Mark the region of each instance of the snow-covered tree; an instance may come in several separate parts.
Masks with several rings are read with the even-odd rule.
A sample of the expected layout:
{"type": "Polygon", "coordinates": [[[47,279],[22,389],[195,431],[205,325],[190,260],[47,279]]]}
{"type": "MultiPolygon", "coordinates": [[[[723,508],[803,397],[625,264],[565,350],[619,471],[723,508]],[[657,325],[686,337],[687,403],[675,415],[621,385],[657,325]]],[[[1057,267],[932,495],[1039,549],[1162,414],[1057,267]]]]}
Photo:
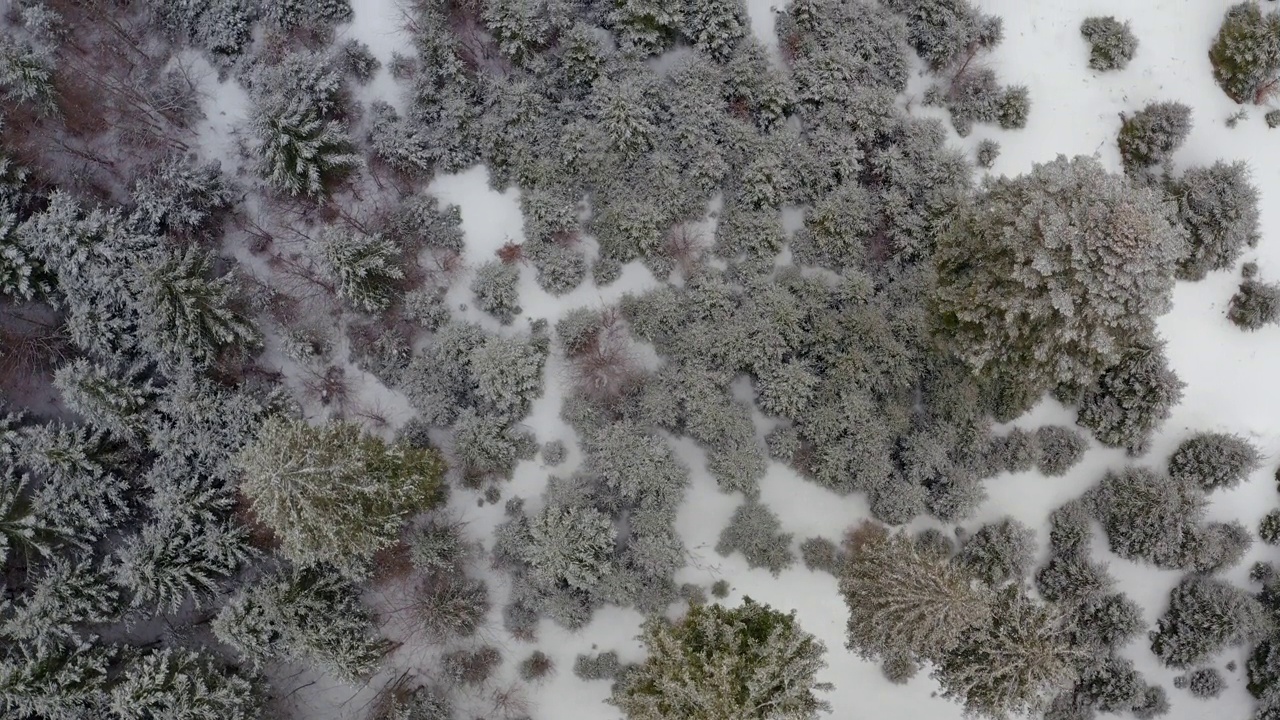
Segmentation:
{"type": "Polygon", "coordinates": [[[19,473],[9,464],[0,474],[0,566],[5,566],[12,556],[25,555],[28,559],[38,556],[50,556],[55,552],[61,541],[69,532],[51,523],[34,508],[30,491],[31,483],[28,475],[19,473]]]}
{"type": "Polygon", "coordinates": [[[545,338],[528,338],[492,336],[471,353],[470,364],[474,385],[474,392],[485,414],[502,418],[510,422],[517,422],[527,414],[532,401],[541,395],[543,384],[542,374],[546,356],[545,338]]]}
{"type": "Polygon", "coordinates": [[[1181,260],[1178,274],[1181,279],[1200,280],[1210,271],[1228,268],[1236,262],[1246,247],[1255,247],[1260,237],[1259,224],[1258,191],[1250,182],[1248,165],[1243,162],[1227,163],[1220,161],[1208,167],[1190,169],[1179,179],[1170,183],[1169,192],[1178,204],[1178,217],[1189,231],[1190,253],[1181,260]]]}
{"type": "Polygon", "coordinates": [[[519,271],[517,266],[496,261],[491,261],[478,267],[470,287],[476,299],[476,304],[480,309],[493,315],[504,324],[509,324],[523,311],[519,303],[519,294],[517,286],[519,271]]]}
{"type": "Polygon", "coordinates": [[[198,652],[164,648],[129,658],[120,677],[111,686],[109,707],[113,716],[125,720],[152,720],[160,717],[169,720],[253,720],[259,717],[261,698],[254,682],[235,671],[221,666],[215,659],[198,652]]]}
{"type": "Polygon", "coordinates": [[[1135,54],[1139,43],[1130,26],[1129,21],[1122,22],[1111,16],[1093,16],[1085,19],[1080,26],[1081,33],[1090,46],[1090,54],[1089,67],[1096,70],[1103,71],[1124,69],[1135,54]]]}
{"type": "Polygon", "coordinates": [[[68,408],[82,417],[92,426],[125,440],[136,440],[144,431],[148,413],[156,394],[156,389],[147,377],[144,368],[137,366],[114,370],[104,365],[80,358],[58,369],[55,374],[54,383],[68,408]]]}
{"type": "Polygon", "coordinates": [[[1067,426],[1043,426],[1036,430],[1035,437],[1038,453],[1036,463],[1041,473],[1047,476],[1062,476],[1081,459],[1088,446],[1087,440],[1078,432],[1067,426]]]}
{"type": "Polygon", "coordinates": [[[1088,388],[1080,398],[1077,419],[1079,425],[1091,431],[1095,438],[1107,445],[1126,448],[1133,454],[1139,454],[1145,449],[1150,437],[1181,399],[1184,384],[1169,367],[1161,345],[1134,348],[1116,364],[1105,371],[1088,388]]]}
{"type": "Polygon", "coordinates": [[[1017,586],[1008,586],[999,592],[992,606],[990,622],[973,627],[964,633],[956,646],[944,656],[935,673],[942,686],[944,695],[962,702],[967,711],[998,720],[1015,715],[1030,714],[1043,709],[1061,691],[1070,687],[1076,675],[1076,664],[1082,653],[1072,645],[1070,621],[1055,607],[1031,599],[1017,586]]]}
{"type": "Polygon", "coordinates": [[[1185,140],[1192,129],[1191,110],[1188,106],[1175,102],[1156,102],[1148,105],[1124,120],[1118,138],[1119,150],[1127,173],[1134,173],[1166,161],[1185,140]]]}
{"type": "Polygon", "coordinates": [[[292,196],[300,195],[315,198],[325,195],[325,183],[342,174],[357,169],[361,164],[359,156],[350,151],[350,143],[344,126],[338,121],[324,119],[298,99],[283,107],[258,109],[251,119],[251,126],[258,139],[259,172],[274,190],[292,196]]]}
{"type": "Polygon", "coordinates": [[[182,522],[163,517],[130,537],[116,555],[113,570],[116,582],[131,592],[133,606],[172,614],[177,612],[187,601],[206,602],[218,592],[220,583],[233,575],[250,556],[246,530],[222,522],[210,521],[182,522]]]}
{"type": "Polygon", "coordinates": [[[793,612],[787,615],[746,599],[742,606],[731,610],[720,605],[694,606],[682,620],[672,623],[661,617],[647,621],[641,638],[649,653],[645,662],[626,673],[615,687],[609,702],[619,708],[628,720],[720,720],[727,718],[790,720],[813,720],[831,707],[815,693],[831,689],[829,684],[817,682],[816,675],[824,666],[825,645],[800,627],[793,612]]]}
{"type": "Polygon", "coordinates": [[[360,602],[358,588],[339,574],[322,566],[303,570],[291,570],[243,588],[225,604],[211,625],[216,638],[231,647],[256,668],[271,660],[282,658],[312,663],[348,681],[365,680],[376,671],[387,648],[387,642],[375,636],[372,615],[360,602]]]}
{"type": "Polygon", "coordinates": [[[1228,314],[1229,319],[1238,327],[1245,330],[1254,331],[1280,320],[1280,284],[1264,282],[1253,278],[1246,278],[1231,299],[1228,314]]]}
{"type": "Polygon", "coordinates": [[[400,262],[400,253],[394,244],[378,235],[368,235],[335,226],[328,226],[321,232],[317,243],[319,254],[326,271],[336,282],[339,295],[362,311],[375,313],[386,309],[392,301],[396,290],[396,282],[405,277],[400,262]]]}
{"type": "Polygon", "coordinates": [[[908,26],[910,43],[933,70],[942,70],[966,52],[976,48],[991,48],[1002,40],[1002,23],[999,17],[983,15],[966,0],[892,0],[886,4],[888,8],[905,16],[908,26]]]}
{"type": "Polygon", "coordinates": [[[1173,479],[1193,483],[1208,491],[1224,488],[1232,488],[1244,481],[1261,463],[1261,455],[1252,443],[1240,436],[1224,433],[1199,433],[1180,444],[1169,459],[1169,474],[1173,479]]]}
{"type": "Polygon", "coordinates": [[[287,31],[299,26],[326,24],[335,24],[349,21],[352,15],[352,10],[349,0],[262,0],[261,5],[262,18],[287,31]]]}
{"type": "Polygon", "coordinates": [[[1024,524],[1012,518],[1005,518],[999,522],[985,525],[968,539],[954,561],[987,583],[994,586],[1010,581],[1020,584],[1030,570],[1036,553],[1035,533],[1024,524]]]}
{"type": "Polygon", "coordinates": [[[536,581],[550,589],[562,585],[589,592],[597,591],[602,583],[617,571],[614,558],[615,530],[609,517],[591,507],[560,506],[549,506],[530,520],[528,527],[528,543],[524,549],[524,558],[529,564],[536,581]]]}
{"type": "Polygon", "coordinates": [[[1194,564],[1199,545],[1206,501],[1202,492],[1190,482],[1168,478],[1146,468],[1130,467],[1118,472],[1109,472],[1087,497],[1092,513],[1101,523],[1113,551],[1123,558],[1142,560],[1167,568],[1187,568],[1194,564]]]}
{"type": "Polygon", "coordinates": [[[180,156],[173,156],[152,167],[135,183],[132,193],[135,217],[152,234],[176,233],[190,234],[207,228],[217,213],[231,207],[234,197],[217,161],[197,166],[180,156]]]}
{"type": "Polygon", "coordinates": [[[1185,668],[1206,661],[1226,647],[1258,640],[1271,630],[1272,620],[1263,605],[1249,593],[1222,581],[1198,575],[1190,575],[1171,591],[1169,605],[1151,636],[1151,649],[1168,667],[1185,668]]]}
{"type": "Polygon", "coordinates": [[[869,658],[901,655],[921,659],[938,659],[955,646],[968,628],[986,622],[990,615],[988,592],[976,587],[971,576],[937,555],[923,550],[911,537],[904,534],[890,534],[880,526],[866,525],[852,532],[846,544],[847,562],[840,580],[840,590],[849,609],[848,647],[869,658]]]}
{"type": "Polygon", "coordinates": [[[257,342],[258,334],[252,323],[228,306],[235,289],[234,276],[210,277],[210,258],[197,248],[188,247],[174,253],[157,258],[138,276],[135,286],[136,300],[139,311],[141,344],[167,368],[188,362],[198,366],[210,362],[219,348],[237,344],[251,345],[257,342]]]}
{"type": "Polygon", "coordinates": [[[745,5],[739,0],[689,0],[681,13],[681,33],[690,40],[697,50],[717,60],[723,61],[729,58],[739,41],[750,32],[745,5]]]}
{"type": "Polygon", "coordinates": [[[47,113],[55,109],[54,60],[51,54],[7,35],[0,43],[0,87],[7,102],[28,104],[41,113],[47,113]]]}
{"type": "Polygon", "coordinates": [[[749,568],[767,568],[775,577],[795,562],[795,556],[791,549],[792,534],[781,532],[781,525],[776,515],[765,505],[755,500],[750,499],[738,506],[728,525],[722,531],[715,547],[717,553],[726,557],[738,550],[745,556],[749,568]]]}
{"type": "Polygon", "coordinates": [[[394,543],[406,518],[437,501],[443,467],[438,455],[430,449],[417,449],[402,443],[388,445],[379,438],[364,433],[357,424],[338,421],[314,428],[303,421],[277,417],[264,422],[253,441],[239,454],[239,465],[244,475],[239,489],[249,499],[254,515],[278,536],[284,554],[304,566],[326,561],[355,576],[363,576],[374,553],[394,543]]]}
{"type": "Polygon", "coordinates": [[[1215,79],[1226,94],[1239,103],[1262,103],[1273,92],[1280,77],[1280,15],[1274,12],[1264,12],[1257,0],[1248,0],[1229,7],[1209,53],[1215,79]]]}
{"type": "Polygon", "coordinates": [[[109,623],[119,618],[121,607],[119,593],[107,577],[90,560],[59,557],[42,568],[18,603],[7,613],[0,609],[0,633],[14,642],[37,648],[42,652],[53,652],[56,647],[90,640],[83,626],[109,623]]]}
{"type": "Polygon", "coordinates": [[[73,645],[57,644],[44,647],[15,642],[0,653],[0,712],[15,718],[39,718],[43,720],[83,720],[87,717],[102,717],[107,701],[108,672],[115,653],[114,648],[84,643],[73,645]]]}
{"type": "Polygon", "coordinates": [[[1123,358],[1127,349],[1154,334],[1154,317],[1168,309],[1174,265],[1185,252],[1185,240],[1159,194],[1106,171],[1095,157],[1060,158],[1017,178],[989,179],[978,197],[947,222],[938,243],[938,301],[944,330],[962,357],[977,373],[991,379],[1009,400],[1010,410],[1021,411],[1047,390],[1063,382],[1084,385],[1123,358]]]}

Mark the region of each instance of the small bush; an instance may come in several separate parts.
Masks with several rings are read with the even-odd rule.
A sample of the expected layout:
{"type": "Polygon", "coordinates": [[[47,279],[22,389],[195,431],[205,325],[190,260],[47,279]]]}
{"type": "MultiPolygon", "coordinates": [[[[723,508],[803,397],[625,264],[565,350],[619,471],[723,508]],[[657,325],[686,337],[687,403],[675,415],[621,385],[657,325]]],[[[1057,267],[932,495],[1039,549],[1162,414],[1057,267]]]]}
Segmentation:
{"type": "Polygon", "coordinates": [[[1251,331],[1257,330],[1269,324],[1275,323],[1280,316],[1280,285],[1253,279],[1245,279],[1231,299],[1227,317],[1239,328],[1251,331]]]}
{"type": "Polygon", "coordinates": [[[1170,708],[1167,693],[1162,686],[1151,686],[1146,689],[1141,703],[1134,706],[1132,711],[1135,718],[1139,720],[1146,720],[1167,714],[1170,708]]]}
{"type": "Polygon", "coordinates": [[[458,650],[449,652],[443,655],[441,661],[441,668],[444,674],[460,684],[472,686],[480,685],[489,679],[501,663],[502,659],[501,652],[493,646],[484,646],[473,650],[458,650]]]}
{"type": "Polygon", "coordinates": [[[598,287],[605,287],[611,284],[621,276],[623,267],[621,262],[616,259],[608,257],[602,257],[595,262],[592,267],[592,276],[594,284],[598,287]]]}
{"type": "Polygon", "coordinates": [[[474,580],[459,573],[449,574],[440,573],[424,579],[420,584],[412,601],[411,608],[418,626],[430,637],[441,640],[458,637],[469,637],[475,634],[483,624],[490,608],[487,586],[483,581],[474,580]]]}
{"type": "Polygon", "coordinates": [[[1280,509],[1275,509],[1268,512],[1262,519],[1259,524],[1258,531],[1259,538],[1265,543],[1269,545],[1280,545],[1280,509]]]}
{"type": "Polygon", "coordinates": [[[722,532],[715,548],[717,553],[727,556],[736,551],[742,552],[750,568],[766,568],[775,576],[795,562],[791,547],[792,534],[781,532],[781,526],[775,514],[766,506],[754,500],[748,500],[738,507],[731,519],[730,523],[722,532]]]}
{"type": "Polygon", "coordinates": [[[1192,126],[1190,108],[1182,103],[1172,102],[1160,102],[1151,104],[1124,120],[1118,139],[1121,156],[1127,173],[1134,173],[1166,161],[1188,136],[1192,126]]]}
{"type": "Polygon", "coordinates": [[[891,683],[900,685],[909,682],[918,672],[921,666],[917,661],[904,654],[895,654],[885,658],[881,666],[882,673],[891,683]]]}
{"type": "Polygon", "coordinates": [[[1024,524],[1010,518],[984,526],[969,539],[953,561],[967,569],[976,577],[993,586],[1009,581],[1020,582],[1030,570],[1036,549],[1034,532],[1024,524]]]}
{"type": "Polygon", "coordinates": [[[542,456],[543,462],[549,466],[557,466],[563,463],[567,456],[567,448],[564,442],[560,440],[553,440],[544,444],[542,448],[542,456]]]}
{"type": "Polygon", "coordinates": [[[1264,114],[1264,119],[1269,129],[1273,129],[1280,126],[1280,109],[1276,110],[1271,110],[1264,114]]]}
{"type": "Polygon", "coordinates": [[[1238,103],[1261,103],[1273,92],[1280,74],[1280,18],[1273,12],[1264,12],[1256,1],[1250,0],[1233,6],[1227,10],[1223,23],[1209,53],[1215,79],[1224,92],[1238,103]]]}
{"type": "Polygon", "coordinates": [[[683,583],[679,588],[678,592],[681,599],[690,605],[704,605],[708,602],[706,592],[703,587],[695,583],[683,583]]]}
{"type": "Polygon", "coordinates": [[[1261,457],[1257,449],[1243,437],[1222,433],[1201,433],[1181,443],[1171,457],[1169,463],[1169,475],[1176,480],[1194,483],[1207,491],[1235,487],[1245,480],[1251,472],[1260,465],[1261,457]]]}
{"type": "Polygon", "coordinates": [[[800,546],[801,556],[807,569],[824,571],[838,576],[843,560],[839,547],[831,540],[819,537],[806,539],[800,546]]]}
{"type": "Polygon", "coordinates": [[[573,671],[575,676],[583,680],[609,680],[617,678],[622,669],[616,651],[610,651],[593,655],[578,655],[575,661],[573,671]]]}
{"type": "Polygon", "coordinates": [[[1180,179],[1169,184],[1169,194],[1178,204],[1178,218],[1190,233],[1189,253],[1180,263],[1177,275],[1180,279],[1201,280],[1211,271],[1228,268],[1236,262],[1246,247],[1254,247],[1260,238],[1258,190],[1250,183],[1248,166],[1244,162],[1226,163],[1220,161],[1209,167],[1189,169],[1180,179]]]}
{"type": "Polygon", "coordinates": [[[1201,668],[1189,674],[1187,681],[1187,688],[1193,696],[1203,699],[1216,698],[1226,687],[1226,683],[1220,672],[1214,668],[1201,668]]]}
{"type": "Polygon", "coordinates": [[[1087,446],[1087,441],[1081,434],[1066,426],[1043,426],[1035,431],[1035,441],[1039,451],[1037,461],[1038,468],[1042,474],[1052,477],[1062,476],[1082,458],[1087,446]]]}
{"type": "Polygon", "coordinates": [[[534,652],[520,663],[518,671],[521,678],[527,682],[545,679],[553,673],[555,668],[554,663],[551,658],[540,650],[534,652]]]}
{"type": "Polygon", "coordinates": [[[1134,55],[1138,46],[1138,41],[1127,21],[1122,23],[1112,16],[1102,17],[1086,17],[1081,26],[1081,33],[1091,47],[1089,67],[1098,71],[1120,70],[1127,66],[1134,55]]]}
{"type": "Polygon", "coordinates": [[[519,272],[517,265],[508,265],[498,261],[491,261],[480,266],[477,270],[470,288],[476,299],[476,304],[482,311],[492,314],[504,324],[510,324],[521,311],[517,287],[519,272]]]}
{"type": "Polygon", "coordinates": [[[976,160],[978,165],[984,168],[991,168],[1001,152],[999,143],[991,139],[985,139],[979,142],[976,151],[976,160]]]}
{"type": "Polygon", "coordinates": [[[729,583],[725,580],[721,579],[714,582],[711,587],[711,592],[712,596],[718,599],[724,599],[728,597],[730,590],[729,583]]]}

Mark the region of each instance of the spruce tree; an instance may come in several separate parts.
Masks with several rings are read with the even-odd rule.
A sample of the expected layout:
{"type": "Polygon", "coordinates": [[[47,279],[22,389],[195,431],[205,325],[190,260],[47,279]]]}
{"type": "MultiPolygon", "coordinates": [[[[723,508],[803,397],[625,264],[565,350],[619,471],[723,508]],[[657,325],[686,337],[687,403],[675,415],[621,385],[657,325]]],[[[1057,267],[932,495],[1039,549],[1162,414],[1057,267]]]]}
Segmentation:
{"type": "Polygon", "coordinates": [[[359,156],[350,151],[350,143],[345,128],[339,121],[322,119],[313,108],[307,107],[302,97],[282,106],[259,108],[250,121],[258,140],[258,152],[261,156],[259,172],[273,190],[292,196],[320,197],[326,193],[325,183],[341,174],[358,168],[361,163],[359,156]]]}
{"type": "Polygon", "coordinates": [[[814,693],[831,689],[829,684],[816,682],[816,673],[824,667],[824,644],[798,626],[794,611],[787,615],[747,599],[740,608],[730,609],[717,605],[692,607],[683,619],[674,623],[659,617],[645,623],[642,640],[649,652],[646,661],[626,673],[615,686],[610,701],[630,720],[722,720],[729,717],[747,720],[813,720],[830,707],[814,693]]]}
{"type": "Polygon", "coordinates": [[[405,276],[400,264],[400,252],[392,243],[377,235],[368,235],[329,225],[322,232],[317,243],[320,255],[328,275],[334,279],[338,288],[338,294],[360,310],[367,312],[379,312],[386,309],[392,301],[396,290],[395,283],[405,276]]]}
{"type": "Polygon", "coordinates": [[[259,717],[261,699],[254,683],[233,670],[222,667],[212,658],[198,652],[163,648],[128,659],[121,677],[115,681],[110,691],[110,711],[121,720],[153,720],[159,718],[170,720],[254,720],[259,717]]]}
{"type": "Polygon", "coordinates": [[[436,452],[399,443],[388,445],[377,437],[363,433],[358,425],[338,420],[316,428],[303,421],[277,417],[264,422],[253,441],[238,456],[243,477],[240,488],[250,502],[255,516],[275,533],[286,556],[305,566],[326,561],[355,576],[363,576],[374,553],[392,544],[408,516],[437,502],[443,466],[436,452]]]}
{"type": "Polygon", "coordinates": [[[109,623],[119,618],[121,607],[118,589],[112,586],[110,579],[88,560],[59,557],[39,571],[28,590],[0,625],[0,633],[15,642],[38,648],[40,652],[53,652],[55,647],[90,640],[83,626],[109,623]]]}
{"type": "Polygon", "coordinates": [[[124,440],[135,440],[144,431],[147,413],[157,392],[141,367],[136,366],[117,370],[80,358],[58,369],[55,373],[54,382],[68,408],[88,421],[90,425],[124,440]]]}
{"type": "Polygon", "coordinates": [[[107,702],[108,672],[116,652],[114,648],[86,643],[71,645],[59,644],[42,647],[23,643],[14,643],[0,652],[0,710],[8,717],[48,720],[78,720],[102,716],[107,702]]]}

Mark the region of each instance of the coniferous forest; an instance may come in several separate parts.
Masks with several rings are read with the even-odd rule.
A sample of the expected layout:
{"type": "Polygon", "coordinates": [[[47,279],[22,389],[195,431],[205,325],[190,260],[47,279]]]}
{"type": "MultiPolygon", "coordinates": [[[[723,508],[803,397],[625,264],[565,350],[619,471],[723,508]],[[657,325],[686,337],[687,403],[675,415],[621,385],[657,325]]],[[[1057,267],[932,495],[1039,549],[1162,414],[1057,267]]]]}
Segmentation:
{"type": "Polygon", "coordinates": [[[1280,345],[1280,182],[1271,163],[1280,135],[1280,10],[1257,0],[1228,5],[1141,0],[1133,8],[1027,0],[637,0],[8,0],[0,12],[0,715],[13,720],[810,720],[829,717],[1280,719],[1280,431],[1274,352],[1280,345]]]}

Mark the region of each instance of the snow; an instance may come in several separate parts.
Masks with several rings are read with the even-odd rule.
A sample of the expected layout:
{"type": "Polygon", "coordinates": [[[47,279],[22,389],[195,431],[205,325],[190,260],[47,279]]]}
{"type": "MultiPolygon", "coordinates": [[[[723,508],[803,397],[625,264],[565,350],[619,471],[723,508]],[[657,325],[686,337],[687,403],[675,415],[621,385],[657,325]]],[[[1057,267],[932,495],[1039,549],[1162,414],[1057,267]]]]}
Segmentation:
{"type": "MultiPolygon", "coordinates": [[[[1120,169],[1114,140],[1121,116],[1155,100],[1177,100],[1193,107],[1195,127],[1173,162],[1180,169],[1221,159],[1249,161],[1262,196],[1263,242],[1244,259],[1259,261],[1263,280],[1280,279],[1280,166],[1263,161],[1275,157],[1280,131],[1269,131],[1261,117],[1266,108],[1248,107],[1249,117],[1232,130],[1223,121],[1239,108],[1214,84],[1206,52],[1227,4],[1186,0],[1077,1],[977,0],[982,10],[1003,17],[1006,38],[987,60],[1003,82],[1028,85],[1033,105],[1026,129],[1006,132],[984,125],[954,143],[972,151],[981,139],[996,138],[1003,149],[991,173],[1018,175],[1058,154],[1098,154],[1109,169],[1120,169]],[[1123,72],[1090,71],[1079,24],[1086,16],[1115,14],[1131,23],[1140,43],[1135,59],[1123,72]]],[[[1062,478],[1045,478],[1031,471],[987,480],[989,497],[967,530],[1009,514],[1038,529],[1044,554],[1048,513],[1097,482],[1107,470],[1132,462],[1161,466],[1178,443],[1197,430],[1239,432],[1256,442],[1268,461],[1243,486],[1212,496],[1211,518],[1240,520],[1250,527],[1277,502],[1271,474],[1280,450],[1280,378],[1272,352],[1280,351],[1280,326],[1245,334],[1226,321],[1225,310],[1240,277],[1236,267],[1195,283],[1178,283],[1172,311],[1158,321],[1171,365],[1187,384],[1183,400],[1140,460],[1094,444],[1081,463],[1062,478]]],[[[819,678],[836,684],[829,696],[836,717],[960,719],[960,706],[934,696],[937,686],[924,671],[905,686],[890,686],[877,669],[843,647],[846,612],[832,576],[795,566],[774,577],[762,569],[749,570],[740,554],[722,558],[711,548],[742,496],[720,492],[707,471],[704,452],[688,440],[674,439],[676,455],[692,469],[692,482],[676,522],[692,556],[676,580],[706,585],[723,578],[731,583],[730,603],[747,596],[785,610],[795,609],[804,628],[826,641],[828,667],[819,678]]],[[[601,609],[589,626],[573,634],[543,620],[536,644],[514,641],[501,630],[500,610],[506,590],[503,576],[479,566],[495,595],[486,639],[504,649],[506,679],[514,678],[514,666],[536,648],[550,654],[558,669],[549,680],[527,688],[533,718],[612,719],[619,714],[605,703],[610,683],[579,681],[571,672],[575,655],[615,649],[625,662],[640,660],[638,612],[616,608],[601,609]]],[[[488,261],[505,242],[522,240],[518,190],[494,191],[483,167],[436,178],[426,191],[461,208],[468,269],[488,261]]],[[[761,496],[798,543],[815,535],[835,540],[869,514],[864,496],[840,497],[773,463],[761,484],[761,496]]],[[[499,332],[523,332],[532,318],[554,320],[573,307],[606,305],[657,282],[644,268],[633,262],[611,286],[598,289],[589,281],[573,293],[556,299],[537,288],[531,267],[521,267],[522,316],[505,329],[472,306],[469,271],[454,281],[448,297],[455,314],[499,332]]],[[[541,442],[562,438],[570,450],[566,463],[552,470],[532,461],[521,463],[505,493],[537,502],[549,472],[568,475],[582,459],[572,432],[558,416],[565,377],[564,359],[553,353],[547,364],[547,389],[524,422],[541,442]]],[[[365,42],[384,65],[373,82],[359,91],[360,101],[381,99],[400,106],[404,94],[385,68],[393,52],[410,50],[397,0],[354,0],[355,19],[339,33],[365,42]]],[[[246,115],[247,97],[233,80],[211,85],[198,147],[202,156],[239,166],[236,138],[246,115]]],[[[1096,535],[1095,558],[1108,561],[1123,590],[1142,605],[1148,622],[1155,623],[1180,575],[1118,559],[1096,535]]],[[[371,692],[322,682],[299,689],[289,703],[296,717],[359,717],[371,692]]],[[[1161,667],[1140,637],[1124,649],[1150,681],[1165,685],[1172,703],[1171,720],[1199,720],[1207,707],[1170,684],[1175,673],[1161,667]]],[[[501,503],[477,506],[473,493],[456,492],[448,511],[467,524],[469,537],[486,542],[502,517],[501,503]]],[[[1225,673],[1229,688],[1213,705],[1215,715],[1247,718],[1254,706],[1244,689],[1244,648],[1217,657],[1216,667],[1235,659],[1240,669],[1225,673]]],[[[391,656],[392,667],[369,687],[409,671],[431,673],[435,651],[409,643],[391,656]]],[[[1048,399],[1014,424],[1026,428],[1074,422],[1074,411],[1048,399]]],[[[773,7],[768,0],[748,0],[753,31],[776,53],[773,7]]],[[[401,396],[364,376],[356,391],[394,409],[394,425],[404,421],[409,411],[401,396]]],[[[1259,544],[1227,577],[1243,586],[1251,562],[1276,555],[1259,544]]],[[[943,117],[941,111],[914,103],[913,112],[943,117]]],[[[285,691],[316,679],[305,674],[285,691]]],[[[922,519],[912,529],[939,524],[922,519]]]]}

